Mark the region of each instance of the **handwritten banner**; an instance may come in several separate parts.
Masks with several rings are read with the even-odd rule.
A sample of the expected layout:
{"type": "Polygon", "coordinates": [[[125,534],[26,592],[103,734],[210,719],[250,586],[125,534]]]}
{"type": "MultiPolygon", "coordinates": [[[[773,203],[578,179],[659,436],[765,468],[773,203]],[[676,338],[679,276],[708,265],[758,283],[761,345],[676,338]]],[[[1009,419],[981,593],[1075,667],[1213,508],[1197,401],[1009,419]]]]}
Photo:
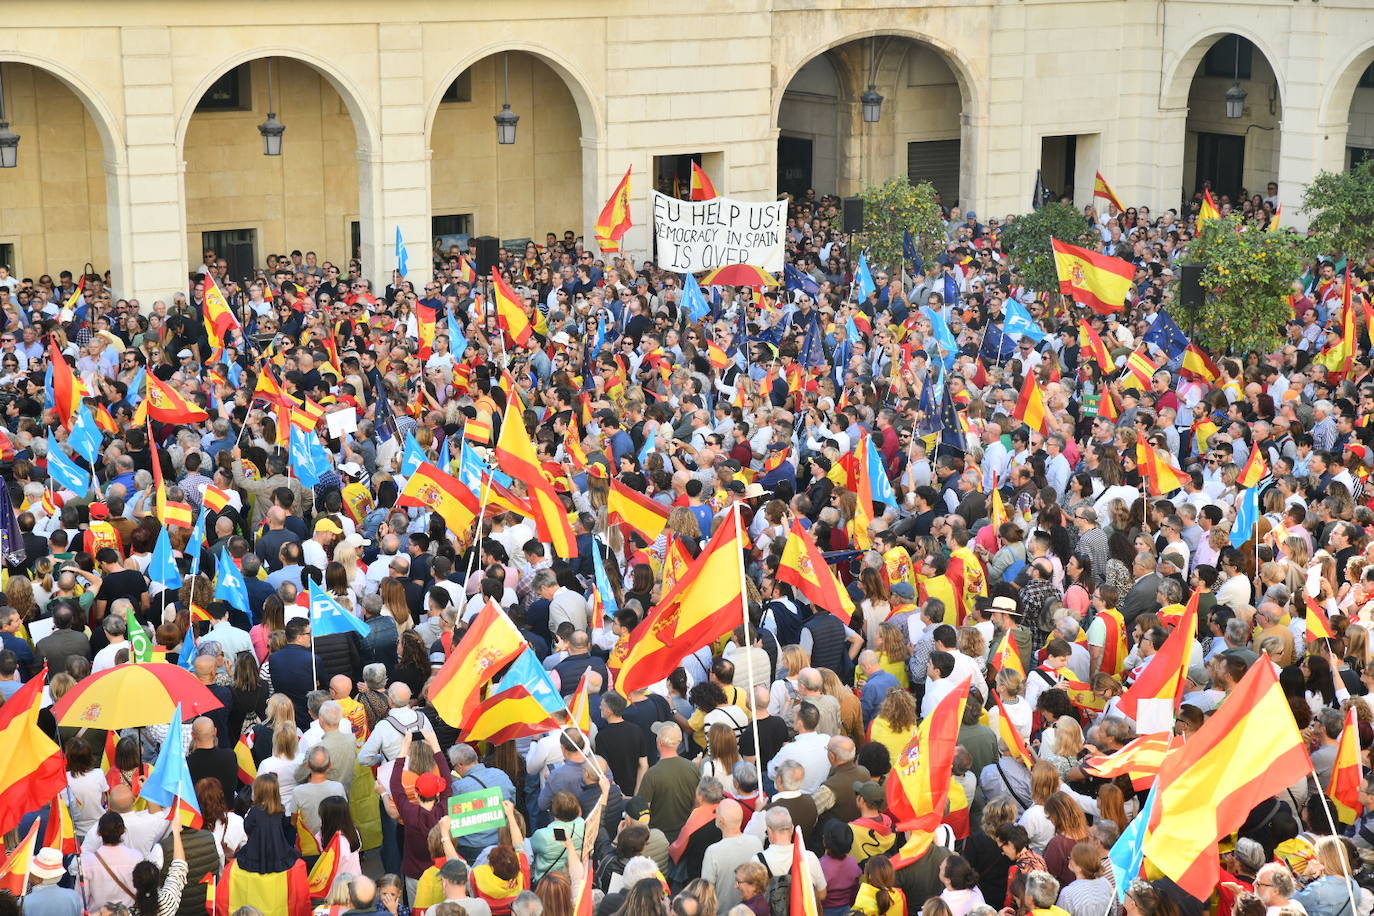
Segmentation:
{"type": "Polygon", "coordinates": [[[749,264],[774,273],[783,270],[786,225],[786,201],[751,203],[720,197],[705,201],[683,201],[654,191],[653,196],[654,228],[660,265],[680,273],[696,273],[734,264],[749,264]]]}

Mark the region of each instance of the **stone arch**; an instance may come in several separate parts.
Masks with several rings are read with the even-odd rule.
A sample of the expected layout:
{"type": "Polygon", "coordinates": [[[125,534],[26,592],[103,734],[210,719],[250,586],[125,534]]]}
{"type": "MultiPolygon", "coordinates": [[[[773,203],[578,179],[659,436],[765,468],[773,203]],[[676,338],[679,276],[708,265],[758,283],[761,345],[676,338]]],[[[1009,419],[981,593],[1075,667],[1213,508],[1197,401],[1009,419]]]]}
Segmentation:
{"type": "Polygon", "coordinates": [[[16,63],[25,64],[52,75],[65,85],[82,102],[101,137],[108,162],[121,168],[127,163],[127,151],[122,129],[118,120],[100,93],[83,78],[59,61],[27,53],[21,50],[8,50],[0,53],[0,63],[16,63]]]}
{"type": "Polygon", "coordinates": [[[1356,50],[1346,57],[1343,62],[1332,71],[1334,77],[1328,80],[1327,87],[1321,103],[1319,125],[1346,124],[1360,77],[1369,66],[1374,63],[1374,44],[1368,44],[1356,50]]]}
{"type": "Polygon", "coordinates": [[[1206,54],[1217,41],[1229,34],[1239,35],[1252,43],[1264,56],[1274,74],[1278,87],[1280,109],[1284,106],[1286,97],[1285,74],[1279,65],[1283,58],[1257,33],[1243,26],[1229,24],[1209,27],[1182,44],[1189,49],[1178,58],[1172,69],[1161,75],[1162,93],[1159,106],[1165,110],[1185,108],[1196,71],[1206,54]]]}

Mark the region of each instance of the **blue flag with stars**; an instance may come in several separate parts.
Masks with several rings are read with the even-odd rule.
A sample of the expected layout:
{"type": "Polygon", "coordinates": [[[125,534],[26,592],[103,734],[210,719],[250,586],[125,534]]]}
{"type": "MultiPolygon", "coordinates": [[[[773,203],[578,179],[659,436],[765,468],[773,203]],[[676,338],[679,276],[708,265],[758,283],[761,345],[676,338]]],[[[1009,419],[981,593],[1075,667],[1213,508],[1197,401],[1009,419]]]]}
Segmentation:
{"type": "Polygon", "coordinates": [[[924,274],[925,264],[916,246],[914,238],[910,230],[905,230],[903,240],[903,259],[910,263],[912,271],[917,274],[924,274]]]}
{"type": "Polygon", "coordinates": [[[814,299],[819,293],[819,284],[810,276],[788,262],[784,267],[784,281],[787,291],[799,290],[814,299]]]}
{"type": "Polygon", "coordinates": [[[819,367],[825,364],[825,355],[821,332],[817,315],[813,313],[804,337],[802,346],[799,356],[799,361],[804,368],[811,369],[819,367]]]}
{"type": "Polygon", "coordinates": [[[1170,361],[1180,357],[1187,348],[1190,342],[1175,322],[1162,308],[1142,338],[1145,342],[1156,346],[1165,353],[1170,361]]]}
{"type": "Polygon", "coordinates": [[[944,281],[942,293],[942,297],[946,305],[953,305],[959,301],[959,291],[957,283],[952,274],[946,273],[944,276],[944,281]]]}

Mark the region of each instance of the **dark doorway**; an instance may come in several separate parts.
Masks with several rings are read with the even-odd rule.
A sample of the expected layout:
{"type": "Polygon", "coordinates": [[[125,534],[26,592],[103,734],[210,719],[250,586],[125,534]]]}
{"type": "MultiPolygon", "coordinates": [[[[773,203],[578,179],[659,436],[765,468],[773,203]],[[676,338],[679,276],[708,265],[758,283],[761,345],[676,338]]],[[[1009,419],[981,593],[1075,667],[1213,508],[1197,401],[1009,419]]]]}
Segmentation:
{"type": "Polygon", "coordinates": [[[1195,193],[1199,193],[1209,182],[1214,195],[1223,194],[1236,201],[1243,184],[1243,175],[1245,152],[1245,139],[1243,135],[1236,135],[1199,132],[1197,136],[1197,159],[1195,193]]]}
{"type": "Polygon", "coordinates": [[[777,187],[779,193],[789,193],[798,198],[803,197],[806,191],[812,188],[813,152],[813,139],[782,135],[778,141],[778,164],[777,187]]]}

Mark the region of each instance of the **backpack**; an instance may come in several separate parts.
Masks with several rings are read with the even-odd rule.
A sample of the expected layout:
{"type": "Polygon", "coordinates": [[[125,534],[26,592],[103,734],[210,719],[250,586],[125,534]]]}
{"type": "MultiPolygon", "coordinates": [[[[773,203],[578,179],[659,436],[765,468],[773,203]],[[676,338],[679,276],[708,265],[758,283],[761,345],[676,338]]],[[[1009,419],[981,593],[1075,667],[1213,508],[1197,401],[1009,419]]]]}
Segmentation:
{"type": "Polygon", "coordinates": [[[773,873],[763,853],[759,852],[756,857],[764,866],[768,874],[768,880],[765,894],[769,907],[771,916],[789,916],[790,912],[791,884],[794,876],[786,872],[777,876],[773,873]]]}

